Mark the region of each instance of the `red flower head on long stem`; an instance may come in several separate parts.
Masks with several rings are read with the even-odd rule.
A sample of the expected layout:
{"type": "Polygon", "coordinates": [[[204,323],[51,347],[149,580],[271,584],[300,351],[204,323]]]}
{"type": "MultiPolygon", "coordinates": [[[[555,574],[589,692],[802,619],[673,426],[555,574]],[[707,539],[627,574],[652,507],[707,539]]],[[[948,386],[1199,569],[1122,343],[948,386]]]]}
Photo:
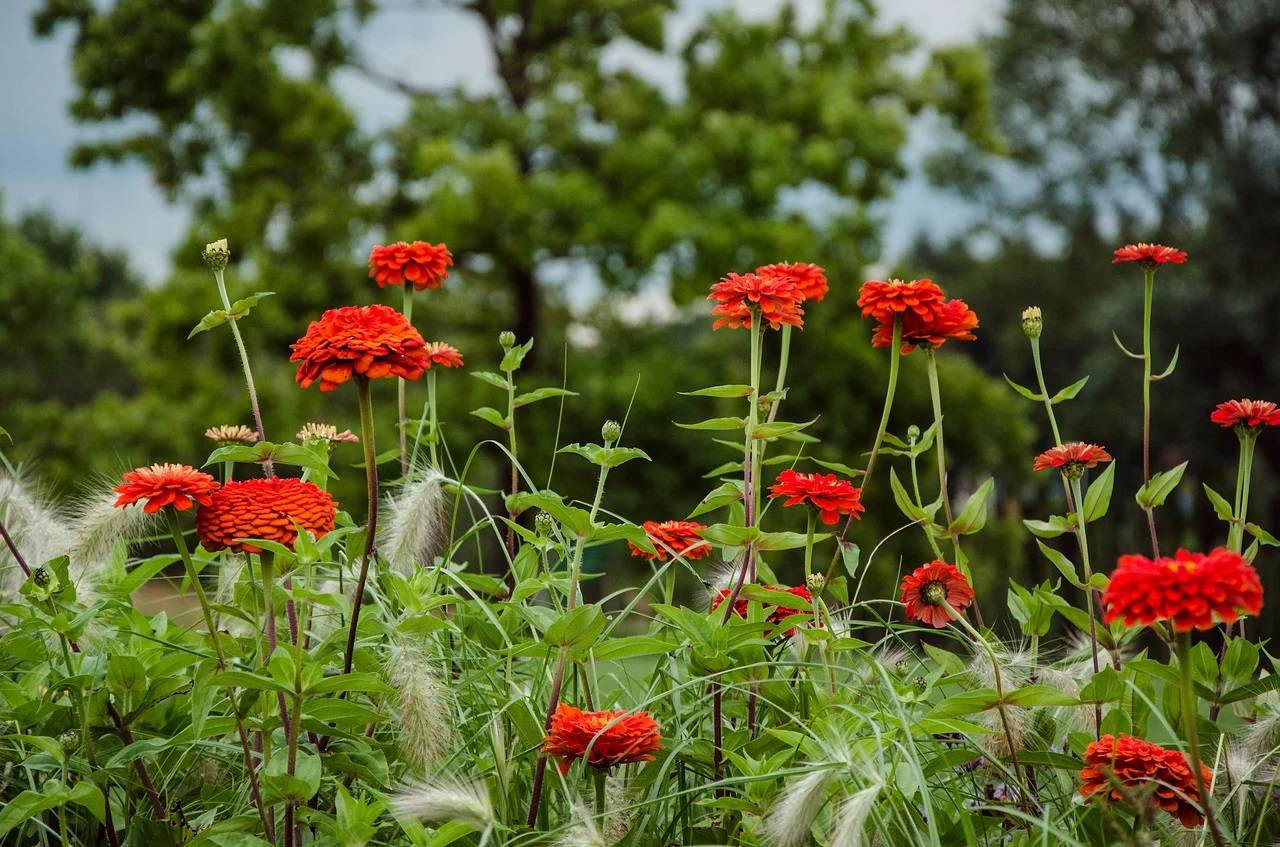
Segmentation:
{"type": "Polygon", "coordinates": [[[775,263],[762,266],[755,269],[755,274],[764,278],[781,278],[788,279],[795,285],[799,302],[811,301],[820,302],[828,291],[828,281],[824,270],[821,266],[810,263],[796,262],[798,263],[775,263]]]}
{"type": "Polygon", "coordinates": [[[631,713],[607,710],[587,712],[566,704],[560,704],[552,716],[542,751],[551,756],[558,757],[560,772],[566,774],[575,759],[585,759],[589,766],[605,770],[620,765],[655,759],[654,753],[662,748],[662,739],[657,722],[644,710],[631,713]]]}
{"type": "Polygon", "coordinates": [[[1082,442],[1069,442],[1044,451],[1034,459],[1033,470],[1038,471],[1049,469],[1058,469],[1070,478],[1078,479],[1085,469],[1092,469],[1101,463],[1112,461],[1111,455],[1101,446],[1082,442]]]}
{"type": "Polygon", "coordinates": [[[803,327],[802,297],[794,280],[788,276],[761,276],[753,273],[743,274],[730,273],[713,285],[707,299],[717,301],[711,313],[717,317],[712,329],[726,328],[751,328],[753,313],[759,312],[760,319],[775,331],[783,325],[803,327]]]}
{"type": "Polygon", "coordinates": [[[895,317],[910,314],[926,317],[932,312],[932,308],[944,300],[944,293],[935,283],[928,279],[905,281],[897,279],[865,281],[861,287],[857,303],[864,318],[870,317],[880,323],[891,325],[895,317]]]}
{"type": "Polygon", "coordinates": [[[962,612],[973,602],[975,594],[966,576],[954,565],[939,560],[935,560],[918,568],[904,578],[900,586],[902,602],[909,618],[936,628],[944,628],[953,618],[946,605],[958,613],[962,612]]]}
{"type": "Polygon", "coordinates": [[[299,526],[320,537],[334,528],[336,504],[332,496],[312,483],[293,478],[275,477],[230,482],[215,491],[208,503],[202,504],[196,515],[196,532],[203,546],[210,551],[229,549],[244,552],[262,552],[260,547],[241,539],[262,539],[276,542],[292,549],[299,526]]]}
{"type": "Polygon", "coordinates": [[[1181,264],[1186,262],[1187,258],[1186,252],[1169,246],[1141,242],[1134,244],[1129,244],[1114,250],[1112,264],[1136,262],[1148,267],[1168,263],[1181,264]]]}
{"type": "Polygon", "coordinates": [[[1210,421],[1226,428],[1239,427],[1250,430],[1257,430],[1264,426],[1270,427],[1280,425],[1280,410],[1275,402],[1244,399],[1228,401],[1218,404],[1210,416],[1210,421]]]}
{"type": "Polygon", "coordinates": [[[438,366],[451,368],[463,366],[463,358],[461,353],[458,349],[447,343],[439,341],[427,342],[424,349],[428,363],[427,368],[438,366]]]}
{"type": "Polygon", "coordinates": [[[138,502],[145,502],[143,512],[152,514],[169,505],[176,511],[191,510],[196,504],[207,505],[218,487],[218,482],[210,475],[186,465],[174,464],[154,464],[127,472],[123,476],[123,482],[115,487],[114,491],[119,495],[114,505],[118,508],[124,508],[138,502]]]}
{"type": "Polygon", "coordinates": [[[1262,607],[1263,593],[1259,574],[1239,553],[1220,547],[1207,554],[1179,550],[1174,557],[1149,558],[1139,555],[1121,556],[1102,597],[1105,623],[1121,620],[1128,626],[1147,625],[1157,622],[1171,622],[1176,632],[1212,629],[1218,621],[1232,623],[1243,614],[1257,615],[1262,607]]]}
{"type": "Polygon", "coordinates": [[[711,546],[702,538],[701,531],[707,528],[698,522],[674,520],[660,522],[646,521],[641,525],[656,550],[652,554],[633,544],[629,544],[631,555],[645,559],[665,561],[675,555],[690,562],[705,557],[711,552],[711,546]]]}
{"type": "Polygon", "coordinates": [[[844,515],[857,519],[865,509],[861,501],[861,489],[853,486],[850,481],[838,478],[835,474],[807,473],[786,469],[780,473],[775,484],[770,487],[770,498],[785,497],[784,507],[804,504],[818,511],[824,524],[831,525],[837,523],[839,516],[844,515]]]}
{"type": "Polygon", "coordinates": [[[295,379],[304,390],[318,380],[322,392],[332,391],[355,376],[371,379],[395,377],[416,381],[430,364],[423,339],[400,312],[383,305],[350,306],[327,310],[320,319],[310,324],[305,335],[292,345],[291,361],[301,362],[295,379]]]}
{"type": "Polygon", "coordinates": [[[453,263],[452,254],[445,244],[432,244],[422,241],[409,243],[401,242],[373,247],[369,257],[369,275],[379,286],[411,284],[416,291],[441,287],[448,274],[448,269],[453,263]]]}
{"type": "MultiPolygon", "coordinates": [[[[904,312],[902,318],[902,338],[901,355],[908,355],[918,346],[936,349],[949,340],[971,341],[977,339],[973,332],[980,324],[977,315],[968,307],[966,302],[957,298],[931,304],[922,311],[912,310],[904,312]]],[[[892,343],[893,321],[891,317],[887,322],[882,322],[877,326],[872,339],[873,347],[887,347],[892,343]]]]}
{"type": "MultiPolygon", "coordinates": [[[[1198,793],[1195,776],[1184,754],[1141,739],[1122,735],[1118,738],[1107,733],[1086,747],[1079,794],[1086,799],[1099,798],[1109,802],[1123,801],[1128,796],[1141,795],[1144,788],[1152,790],[1151,803],[1177,818],[1184,827],[1199,827],[1205,819],[1195,802],[1198,793]],[[1139,789],[1130,793],[1124,789],[1139,789]]],[[[1202,777],[1207,786],[1211,781],[1211,771],[1202,766],[1202,777]]]]}

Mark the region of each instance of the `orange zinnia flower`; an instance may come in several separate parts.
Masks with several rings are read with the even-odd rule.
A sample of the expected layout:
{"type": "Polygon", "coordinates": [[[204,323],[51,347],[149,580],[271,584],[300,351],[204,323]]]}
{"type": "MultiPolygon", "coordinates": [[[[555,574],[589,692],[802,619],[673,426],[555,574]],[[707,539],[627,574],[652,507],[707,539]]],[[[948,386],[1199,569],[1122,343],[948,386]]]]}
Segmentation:
{"type": "MultiPolygon", "coordinates": [[[[972,331],[980,325],[976,315],[962,299],[953,299],[932,304],[922,310],[906,311],[903,316],[901,355],[908,355],[918,346],[937,348],[948,340],[976,340],[972,331]]],[[[874,332],[872,341],[873,347],[886,347],[892,343],[892,317],[886,322],[881,322],[874,332]]]]}
{"type": "Polygon", "coordinates": [[[762,320],[775,330],[784,325],[803,327],[803,311],[800,306],[802,299],[796,284],[790,277],[731,273],[713,285],[707,299],[718,301],[711,314],[718,316],[712,329],[751,327],[753,311],[758,311],[762,320]]]}
{"type": "Polygon", "coordinates": [[[937,560],[918,568],[903,578],[901,585],[901,601],[909,618],[941,629],[951,621],[952,617],[943,603],[947,604],[959,614],[973,602],[975,594],[968,580],[962,572],[952,564],[937,560]]]}
{"type": "MultiPolygon", "coordinates": [[[[793,615],[805,614],[802,610],[778,605],[764,604],[764,608],[769,611],[767,621],[772,624],[776,624],[793,615]]],[[[806,586],[796,586],[792,587],[775,585],[761,585],[768,590],[788,593],[803,600],[807,603],[812,603],[812,595],[806,586]]],[[[718,590],[712,599],[710,609],[714,611],[725,602],[732,592],[727,587],[718,590]]],[[[740,595],[734,604],[734,612],[740,617],[747,617],[749,609],[749,601],[744,597],[740,595]]],[[[781,634],[788,637],[794,634],[794,627],[781,634]]]]}
{"type": "Polygon", "coordinates": [[[119,496],[114,505],[119,509],[145,500],[144,513],[154,513],[167,506],[171,506],[177,511],[189,510],[196,504],[207,505],[218,486],[217,481],[210,475],[186,465],[165,463],[139,468],[125,473],[121,484],[113,489],[119,496]]]}
{"type": "Polygon", "coordinates": [[[390,285],[404,285],[407,281],[417,290],[436,288],[441,286],[448,274],[448,269],[453,263],[453,256],[444,243],[434,245],[423,241],[415,241],[411,243],[399,242],[388,245],[378,245],[372,248],[369,258],[369,274],[380,288],[390,285]]]}
{"type": "Polygon", "coordinates": [[[1280,426],[1280,410],[1275,402],[1241,399],[1224,402],[1218,405],[1209,417],[1212,422],[1228,428],[1240,426],[1252,429],[1264,426],[1280,426]]]}
{"type": "Polygon", "coordinates": [[[559,758],[560,772],[566,774],[575,759],[585,758],[588,765],[602,769],[635,762],[655,760],[654,753],[662,748],[662,740],[657,722],[646,712],[601,711],[587,712],[561,703],[553,714],[542,752],[559,758]]]}
{"type": "Polygon", "coordinates": [[[629,542],[631,555],[652,560],[665,561],[673,556],[677,556],[689,561],[700,559],[710,553],[711,547],[700,534],[706,527],[702,524],[690,521],[669,520],[663,522],[645,521],[642,527],[653,544],[656,552],[650,553],[629,542]]]}
{"type": "Polygon", "coordinates": [[[210,551],[229,549],[248,553],[261,552],[260,548],[241,539],[261,539],[273,541],[292,549],[299,525],[320,537],[334,528],[336,504],[332,496],[312,483],[293,478],[273,477],[230,482],[216,491],[208,503],[202,504],[196,515],[196,532],[203,546],[210,551]]]}
{"type": "Polygon", "coordinates": [[[862,285],[857,302],[864,318],[871,317],[879,322],[891,325],[895,316],[913,313],[923,317],[931,314],[933,306],[945,300],[941,289],[929,279],[907,281],[891,279],[886,281],[876,280],[867,281],[862,285]]]}
{"type": "Polygon", "coordinates": [[[463,363],[462,355],[459,350],[447,343],[439,341],[434,341],[426,343],[425,350],[429,368],[437,365],[445,367],[461,367],[463,363]]]}
{"type": "MultiPolygon", "coordinates": [[[[1096,796],[1111,801],[1124,801],[1126,794],[1120,788],[1154,788],[1152,803],[1177,818],[1184,827],[1198,827],[1203,821],[1203,815],[1195,801],[1198,795],[1195,776],[1184,754],[1138,738],[1122,735],[1118,739],[1108,733],[1088,745],[1085,751],[1084,766],[1080,773],[1081,785],[1078,792],[1086,799],[1096,796]]],[[[1202,765],[1201,772],[1206,788],[1211,782],[1212,772],[1202,765]]]]}
{"type": "Polygon", "coordinates": [[[1257,615],[1262,607],[1263,593],[1258,572],[1238,553],[1220,547],[1207,554],[1179,550],[1173,558],[1163,557],[1152,560],[1140,555],[1121,556],[1102,597],[1105,624],[1122,619],[1127,626],[1146,625],[1159,621],[1171,621],[1176,632],[1211,629],[1218,620],[1228,623],[1235,622],[1242,613],[1257,615]]]}
{"type": "Polygon", "coordinates": [[[1112,264],[1131,262],[1139,262],[1152,265],[1171,263],[1181,264],[1186,262],[1187,253],[1176,248],[1163,245],[1146,243],[1138,243],[1123,246],[1114,250],[1112,264]]]}
{"type": "Polygon", "coordinates": [[[293,344],[290,361],[301,362],[295,380],[305,389],[319,379],[321,392],[332,391],[355,375],[370,379],[395,376],[410,380],[418,379],[429,364],[422,337],[399,312],[385,305],[350,306],[327,310],[319,320],[311,323],[305,335],[293,344]]]}
{"type": "Polygon", "coordinates": [[[1042,452],[1034,459],[1033,470],[1039,471],[1056,467],[1069,475],[1082,473],[1085,468],[1092,469],[1100,463],[1112,461],[1111,455],[1101,446],[1082,442],[1069,442],[1042,452]]]}
{"type": "Polygon", "coordinates": [[[811,299],[817,303],[822,300],[828,291],[828,282],[824,269],[817,264],[798,262],[800,263],[775,263],[758,267],[755,271],[756,275],[767,278],[779,277],[791,280],[795,285],[800,303],[811,299]]]}
{"type": "Polygon", "coordinates": [[[787,468],[780,473],[775,484],[770,487],[770,498],[785,497],[784,507],[804,503],[819,511],[823,523],[827,525],[836,524],[840,515],[848,515],[856,520],[865,509],[860,500],[861,489],[853,486],[850,481],[838,478],[835,474],[807,473],[798,472],[787,468]]]}

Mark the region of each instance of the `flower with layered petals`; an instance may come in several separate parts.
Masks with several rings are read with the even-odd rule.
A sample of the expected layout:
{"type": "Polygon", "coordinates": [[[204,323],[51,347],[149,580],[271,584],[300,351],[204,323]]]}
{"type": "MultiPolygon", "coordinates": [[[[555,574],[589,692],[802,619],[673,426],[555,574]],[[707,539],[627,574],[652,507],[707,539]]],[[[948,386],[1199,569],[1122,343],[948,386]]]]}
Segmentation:
{"type": "Polygon", "coordinates": [[[1217,621],[1232,623],[1243,614],[1257,615],[1262,607],[1263,593],[1259,574],[1239,553],[1220,547],[1206,554],[1178,550],[1174,557],[1161,557],[1153,560],[1140,555],[1122,555],[1102,597],[1104,623],[1123,620],[1126,625],[1149,625],[1158,621],[1171,621],[1176,632],[1211,629],[1217,621]]]}
{"type": "Polygon", "coordinates": [[[189,510],[196,504],[207,505],[218,487],[218,483],[212,476],[186,465],[167,464],[155,464],[126,472],[123,476],[123,482],[113,490],[119,495],[114,505],[119,509],[139,502],[145,502],[143,512],[154,513],[167,506],[171,506],[177,511],[189,510]]]}
{"type": "Polygon", "coordinates": [[[1275,402],[1244,399],[1227,401],[1217,405],[1210,417],[1211,422],[1227,428],[1242,427],[1253,429],[1265,426],[1280,426],[1280,410],[1275,402]]]}
{"type": "Polygon", "coordinates": [[[1184,251],[1164,245],[1145,243],[1129,244],[1114,250],[1112,264],[1135,262],[1153,265],[1168,263],[1182,264],[1186,261],[1187,255],[1184,251]]]}
{"type": "Polygon", "coordinates": [[[312,483],[293,478],[275,477],[230,482],[218,489],[206,504],[202,504],[196,515],[196,532],[203,546],[210,551],[229,549],[248,553],[261,552],[261,548],[241,539],[262,539],[276,542],[292,549],[299,526],[320,537],[334,528],[336,504],[332,496],[312,483]]]}
{"type": "Polygon", "coordinates": [[[205,437],[223,446],[234,444],[257,444],[257,432],[246,425],[220,425],[206,429],[204,433],[205,437]]]}
{"type": "Polygon", "coordinates": [[[631,555],[651,560],[665,561],[673,556],[677,556],[689,561],[697,560],[710,554],[711,546],[702,538],[701,533],[706,527],[700,523],[689,521],[669,520],[663,522],[645,521],[642,527],[657,552],[651,553],[633,544],[629,544],[631,555]]]}
{"type": "Polygon", "coordinates": [[[834,525],[841,514],[857,519],[865,509],[861,501],[861,489],[853,486],[850,481],[838,478],[835,474],[807,473],[798,472],[792,469],[786,469],[779,474],[775,483],[770,488],[770,498],[787,497],[783,506],[807,505],[819,511],[823,524],[834,525]]]}
{"type": "Polygon", "coordinates": [[[1034,459],[1033,470],[1038,471],[1054,468],[1060,469],[1065,473],[1071,474],[1096,467],[1099,463],[1112,461],[1112,456],[1100,445],[1081,442],[1070,442],[1044,451],[1034,459]]]}
{"type": "Polygon", "coordinates": [[[303,426],[296,436],[299,442],[318,441],[330,444],[348,443],[350,444],[359,443],[359,437],[349,430],[338,431],[335,425],[325,423],[309,422],[303,426]]]}
{"type": "Polygon", "coordinates": [[[369,276],[374,279],[378,286],[412,284],[416,291],[440,287],[448,274],[448,269],[453,263],[453,256],[445,244],[431,244],[420,240],[409,243],[401,242],[373,247],[369,257],[369,276]]]}
{"type": "Polygon", "coordinates": [[[932,312],[931,308],[945,300],[941,289],[929,279],[905,281],[897,279],[865,281],[861,288],[857,302],[864,318],[870,317],[881,323],[891,325],[896,316],[914,313],[925,318],[932,312]]]}
{"type": "MultiPolygon", "coordinates": [[[[1079,794],[1086,799],[1097,797],[1110,802],[1123,801],[1127,795],[1125,789],[1153,790],[1152,801],[1154,805],[1176,817],[1184,827],[1199,827],[1204,818],[1196,802],[1198,795],[1195,776],[1184,754],[1138,738],[1122,735],[1118,738],[1107,733],[1086,747],[1079,794]]],[[[1211,782],[1212,772],[1202,765],[1202,777],[1207,787],[1211,782]]]]}
{"type": "Polygon", "coordinates": [[[440,341],[433,341],[427,343],[424,349],[428,360],[428,368],[435,366],[449,367],[450,368],[463,366],[463,358],[461,352],[451,345],[440,341]]]}
{"type": "Polygon", "coordinates": [[[644,711],[628,712],[607,710],[587,712],[566,704],[559,704],[553,714],[542,750],[547,755],[559,758],[560,773],[567,773],[574,760],[585,759],[588,765],[605,770],[620,765],[655,759],[654,753],[662,748],[662,739],[657,721],[644,711]]]}
{"type": "Polygon", "coordinates": [[[795,282],[788,276],[761,276],[753,273],[743,274],[730,273],[713,285],[707,299],[717,301],[711,312],[717,317],[712,329],[751,327],[753,313],[758,312],[762,321],[777,331],[783,324],[798,327],[803,327],[802,297],[795,282]]]}
{"type": "Polygon", "coordinates": [[[775,263],[762,266],[755,270],[755,274],[765,278],[778,277],[790,279],[796,287],[799,301],[804,302],[808,300],[819,302],[823,299],[828,291],[828,283],[825,271],[821,266],[810,263],[798,262],[796,263],[775,263]]]}
{"type": "MultiPolygon", "coordinates": [[[[763,604],[768,612],[767,621],[772,624],[777,624],[792,615],[805,614],[804,610],[797,609],[779,605],[763,604]]],[[[790,594],[808,603],[812,603],[812,596],[807,586],[796,586],[792,587],[775,585],[762,585],[761,587],[768,590],[790,594]]],[[[714,611],[725,602],[732,592],[728,588],[723,588],[718,590],[712,599],[710,609],[714,611]]],[[[747,617],[749,609],[749,601],[740,594],[734,605],[734,612],[741,617],[747,617]]],[[[782,634],[789,637],[795,632],[793,627],[782,634]]]]}
{"type": "Polygon", "coordinates": [[[936,560],[918,568],[904,577],[900,586],[902,603],[909,618],[936,628],[944,628],[953,618],[943,602],[959,613],[973,602],[975,594],[967,578],[957,567],[944,561],[936,560]]]}
{"type": "MultiPolygon", "coordinates": [[[[918,346],[937,348],[949,340],[971,341],[977,339],[972,331],[979,326],[978,318],[962,299],[952,299],[932,304],[922,310],[906,311],[903,316],[901,355],[908,355],[918,346]]],[[[886,322],[881,322],[874,332],[872,341],[873,347],[886,347],[892,343],[892,317],[886,322]]]]}
{"type": "Polygon", "coordinates": [[[429,365],[422,337],[399,312],[385,305],[350,306],[327,310],[319,320],[311,323],[304,336],[292,345],[291,361],[301,362],[295,379],[304,390],[318,380],[322,392],[332,391],[355,376],[372,379],[396,376],[409,380],[418,379],[429,365]]]}

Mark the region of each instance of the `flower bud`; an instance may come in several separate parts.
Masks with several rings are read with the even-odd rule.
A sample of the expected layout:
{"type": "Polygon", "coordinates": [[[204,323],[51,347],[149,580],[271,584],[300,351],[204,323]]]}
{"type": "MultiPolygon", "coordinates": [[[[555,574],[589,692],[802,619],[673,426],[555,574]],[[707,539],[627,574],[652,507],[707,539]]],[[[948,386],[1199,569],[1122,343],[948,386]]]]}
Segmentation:
{"type": "Polygon", "coordinates": [[[918,441],[921,435],[921,429],[916,425],[913,424],[908,427],[907,434],[908,442],[914,442],[918,441]]]}
{"type": "Polygon", "coordinates": [[[535,529],[540,536],[550,536],[554,529],[554,522],[552,517],[548,513],[540,512],[536,514],[534,521],[535,529]]]}
{"type": "Polygon", "coordinates": [[[59,737],[59,744],[62,750],[69,753],[78,749],[80,745],[80,732],[73,730],[66,730],[59,737]]]}
{"type": "Polygon", "coordinates": [[[202,254],[202,258],[211,270],[218,271],[224,270],[228,262],[230,253],[227,239],[223,238],[205,245],[202,254]]]}
{"type": "Polygon", "coordinates": [[[42,566],[35,568],[32,572],[31,577],[36,586],[44,587],[48,585],[50,580],[49,574],[46,568],[42,566]]]}
{"type": "Polygon", "coordinates": [[[826,577],[821,573],[812,573],[806,577],[806,584],[808,588],[813,595],[818,595],[824,590],[826,583],[826,577]]]}
{"type": "Polygon", "coordinates": [[[620,424],[613,420],[608,420],[603,425],[601,431],[602,438],[606,444],[611,444],[615,443],[620,439],[622,432],[620,424]]]}
{"type": "Polygon", "coordinates": [[[513,331],[508,330],[500,333],[499,338],[499,344],[504,350],[508,350],[514,346],[516,342],[516,337],[513,331]]]}
{"type": "Polygon", "coordinates": [[[1035,339],[1040,337],[1043,329],[1043,322],[1041,310],[1038,306],[1031,306],[1024,310],[1022,314],[1022,325],[1024,333],[1028,338],[1035,339]]]}

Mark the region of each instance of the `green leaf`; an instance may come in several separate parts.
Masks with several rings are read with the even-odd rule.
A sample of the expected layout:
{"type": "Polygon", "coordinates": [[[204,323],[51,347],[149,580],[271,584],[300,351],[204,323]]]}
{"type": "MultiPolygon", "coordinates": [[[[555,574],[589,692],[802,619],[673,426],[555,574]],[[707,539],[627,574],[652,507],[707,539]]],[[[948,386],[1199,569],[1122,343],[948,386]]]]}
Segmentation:
{"type": "Polygon", "coordinates": [[[632,447],[605,447],[595,444],[575,444],[567,445],[559,449],[557,453],[568,453],[581,456],[596,465],[606,468],[613,468],[635,459],[651,460],[645,451],[632,447]]]}
{"type": "Polygon", "coordinates": [[[299,749],[296,759],[294,774],[290,775],[287,769],[288,757],[283,755],[272,756],[270,762],[259,772],[265,800],[269,802],[284,800],[291,800],[297,803],[304,803],[317,793],[320,785],[322,771],[319,756],[299,749]]]}
{"type": "Polygon", "coordinates": [[[1005,702],[1009,704],[1027,707],[1038,706],[1060,706],[1077,705],[1080,701],[1061,690],[1047,685],[1039,684],[1034,684],[1020,688],[1008,693],[1005,698],[1005,702]]]}
{"type": "Polygon", "coordinates": [[[1034,391],[1021,385],[1010,378],[1007,374],[1003,374],[1005,381],[1019,394],[1026,399],[1035,402],[1042,402],[1045,398],[1043,394],[1034,391]]]}
{"type": "Polygon", "coordinates": [[[1025,527],[1034,535],[1041,538],[1055,538],[1067,532],[1074,531],[1076,524],[1075,514],[1067,516],[1051,516],[1048,521],[1026,519],[1022,521],[1025,527]]]}
{"type": "Polygon", "coordinates": [[[745,426],[745,419],[736,417],[718,417],[692,423],[683,423],[675,422],[675,425],[683,429],[694,430],[723,431],[741,429],[745,426]]]}
{"type": "Polygon", "coordinates": [[[1166,368],[1159,374],[1151,376],[1152,382],[1162,380],[1172,374],[1177,365],[1180,352],[1180,345],[1177,345],[1171,360],[1166,368]]]}
{"type": "Polygon", "coordinates": [[[1234,522],[1233,507],[1219,494],[1206,483],[1202,483],[1202,487],[1211,503],[1218,518],[1230,524],[1234,522]]]}
{"type": "Polygon", "coordinates": [[[496,373],[484,371],[471,371],[470,376],[476,378],[504,391],[508,391],[511,387],[511,383],[503,376],[496,373]]]}
{"type": "Polygon", "coordinates": [[[364,672],[351,672],[344,674],[326,677],[307,687],[305,694],[317,694],[339,692],[359,692],[385,694],[392,693],[393,689],[384,682],[378,674],[364,672]]]}
{"type": "Polygon", "coordinates": [[[504,415],[497,410],[491,407],[485,406],[471,411],[470,414],[479,418],[505,431],[511,429],[511,424],[504,415]]]}
{"type": "Polygon", "coordinates": [[[951,530],[962,535],[972,534],[980,531],[985,525],[987,518],[987,503],[994,491],[994,479],[988,477],[969,498],[959,514],[951,525],[951,530]]]}
{"type": "Polygon", "coordinates": [[[1038,547],[1046,557],[1073,586],[1083,589],[1085,585],[1079,576],[1075,565],[1062,553],[1047,545],[1043,541],[1037,540],[1038,547]]]}
{"type": "Polygon", "coordinates": [[[719,398],[744,398],[751,395],[752,389],[751,385],[735,384],[726,384],[685,392],[678,392],[682,395],[719,398]]]}
{"type": "Polygon", "coordinates": [[[742,483],[738,481],[730,481],[722,484],[707,494],[694,510],[690,513],[689,517],[693,518],[742,500],[742,483]]]}
{"type": "Polygon", "coordinates": [[[545,642],[571,650],[579,650],[589,647],[603,631],[606,621],[599,607],[593,604],[585,604],[567,612],[554,622],[544,633],[545,642]]]}
{"type": "Polygon", "coordinates": [[[608,639],[590,651],[594,661],[612,661],[654,655],[662,655],[671,652],[675,646],[670,640],[644,635],[608,639]]]}
{"type": "Polygon", "coordinates": [[[1156,473],[1150,479],[1135,495],[1136,502],[1145,509],[1161,506],[1179,483],[1189,462],[1184,462],[1170,470],[1156,473]]]}
{"type": "Polygon", "coordinates": [[[1084,518],[1086,523],[1095,521],[1105,516],[1108,510],[1113,491],[1115,464],[1111,462],[1100,476],[1092,482],[1085,495],[1084,502],[1084,518]]]}
{"type": "Polygon", "coordinates": [[[196,335],[214,328],[227,322],[228,316],[225,310],[218,309],[208,312],[193,328],[187,336],[188,340],[196,335]]]}
{"type": "Polygon", "coordinates": [[[590,533],[592,526],[589,513],[582,509],[565,504],[560,496],[551,491],[525,492],[510,496],[506,500],[507,510],[515,515],[530,508],[537,508],[549,514],[575,535],[585,536],[590,533]]]}
{"type": "Polygon", "coordinates": [[[916,522],[928,522],[928,517],[922,509],[917,506],[898,478],[892,466],[890,471],[890,483],[895,502],[900,510],[909,519],[916,522]]]}
{"type": "Polygon", "coordinates": [[[534,339],[530,338],[525,344],[514,346],[505,352],[504,356],[500,364],[500,370],[506,373],[510,373],[518,369],[521,365],[525,357],[532,348],[534,344],[534,339]]]}
{"type": "MultiPolygon", "coordinates": [[[[759,532],[756,537],[755,545],[757,549],[765,551],[777,551],[803,548],[806,544],[806,534],[798,532],[759,532]]],[[[814,537],[814,544],[820,543],[830,537],[830,533],[817,533],[814,537]]]]}
{"type": "Polygon", "coordinates": [[[1266,546],[1280,546],[1280,540],[1270,533],[1254,523],[1245,523],[1245,530],[1256,538],[1259,543],[1266,546]]]}
{"type": "Polygon", "coordinates": [[[1235,683],[1246,683],[1251,681],[1259,663],[1260,653],[1259,646],[1244,638],[1231,638],[1223,663],[1222,671],[1225,678],[1235,683]]]}
{"type": "Polygon", "coordinates": [[[1087,376],[1062,389],[1053,396],[1050,400],[1051,405],[1056,405],[1067,400],[1072,399],[1078,395],[1088,382],[1089,377],[1087,376]]]}
{"type": "Polygon", "coordinates": [[[266,291],[264,292],[257,292],[253,294],[235,301],[232,305],[229,314],[229,318],[233,320],[247,316],[250,312],[261,300],[274,295],[274,292],[266,291]]]}
{"type": "Polygon", "coordinates": [[[544,387],[515,396],[513,403],[514,407],[519,408],[541,400],[559,397],[574,397],[579,396],[577,392],[555,387],[544,387]]]}
{"type": "Polygon", "coordinates": [[[752,429],[752,439],[763,439],[778,438],[802,431],[816,422],[817,418],[804,422],[777,422],[761,424],[752,429]]]}

